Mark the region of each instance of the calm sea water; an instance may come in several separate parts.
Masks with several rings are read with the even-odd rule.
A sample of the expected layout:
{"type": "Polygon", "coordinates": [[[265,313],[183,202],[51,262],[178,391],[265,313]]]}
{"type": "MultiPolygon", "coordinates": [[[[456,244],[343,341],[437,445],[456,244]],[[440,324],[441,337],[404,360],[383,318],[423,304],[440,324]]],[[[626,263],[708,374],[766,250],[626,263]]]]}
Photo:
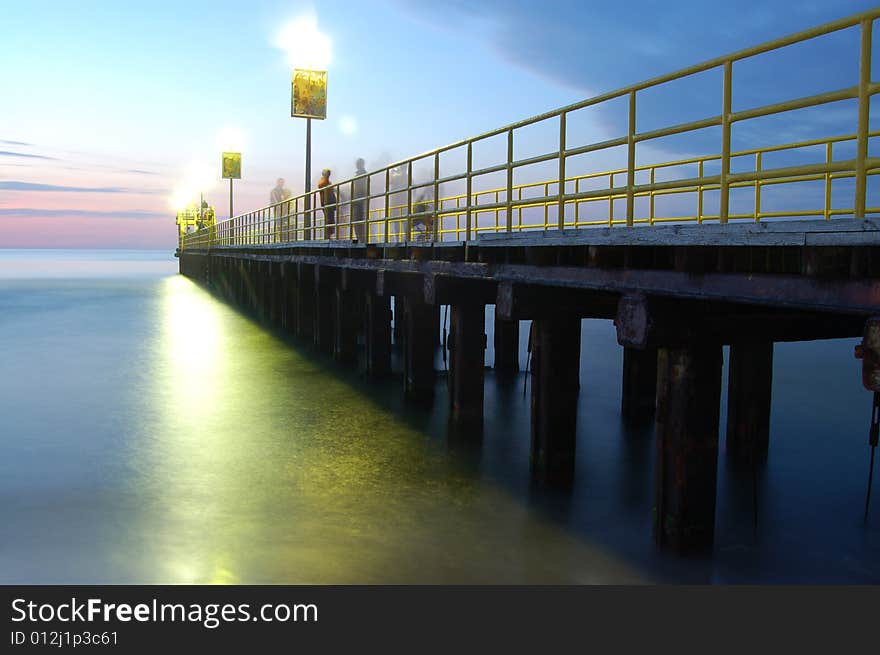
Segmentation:
{"type": "Polygon", "coordinates": [[[656,550],[651,537],[654,450],[652,428],[626,428],[619,419],[621,356],[611,322],[584,321],[576,484],[569,494],[537,492],[528,483],[528,407],[521,384],[500,385],[487,373],[485,437],[479,451],[450,447],[445,434],[446,393],[441,377],[433,410],[406,408],[398,382],[374,385],[268,330],[177,273],[175,259],[166,252],[120,251],[0,251],[0,583],[329,583],[880,582],[880,491],[867,527],[862,521],[869,451],[866,441],[871,397],[861,388],[852,340],[776,345],[770,455],[758,473],[756,520],[752,476],[729,470],[721,443],[715,549],[711,556],[688,560],[656,550]]]}

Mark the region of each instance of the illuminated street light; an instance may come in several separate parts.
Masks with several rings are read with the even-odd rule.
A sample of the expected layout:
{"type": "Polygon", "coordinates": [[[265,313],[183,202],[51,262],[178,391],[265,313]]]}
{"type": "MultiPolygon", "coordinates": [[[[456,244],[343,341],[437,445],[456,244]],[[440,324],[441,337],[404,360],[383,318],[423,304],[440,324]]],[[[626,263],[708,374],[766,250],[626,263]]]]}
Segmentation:
{"type": "Polygon", "coordinates": [[[221,177],[229,180],[229,218],[234,217],[233,202],[233,179],[241,179],[241,151],[244,139],[242,131],[228,127],[220,131],[217,138],[217,147],[221,153],[221,177]]]}
{"type": "Polygon", "coordinates": [[[305,16],[285,26],[278,38],[278,46],[287,51],[289,65],[293,68],[291,80],[291,117],[306,117],[305,190],[305,240],[310,239],[311,181],[311,119],[326,119],[327,81],[327,68],[333,55],[330,39],[318,30],[317,19],[313,16],[305,16]]]}
{"type": "Polygon", "coordinates": [[[212,188],[216,182],[217,178],[212,167],[199,163],[193,162],[184,171],[170,198],[170,204],[177,213],[181,237],[186,230],[187,226],[196,226],[202,222],[204,218],[202,205],[204,193],[212,188]],[[194,212],[191,207],[198,197],[198,209],[194,212]]]}

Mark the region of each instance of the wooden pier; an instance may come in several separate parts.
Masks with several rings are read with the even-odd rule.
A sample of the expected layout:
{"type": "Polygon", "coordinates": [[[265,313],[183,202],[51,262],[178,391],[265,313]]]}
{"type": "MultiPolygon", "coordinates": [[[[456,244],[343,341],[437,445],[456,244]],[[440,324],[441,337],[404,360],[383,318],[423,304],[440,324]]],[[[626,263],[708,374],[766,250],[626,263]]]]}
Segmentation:
{"type": "Polygon", "coordinates": [[[773,342],[862,336],[867,318],[880,312],[880,221],[788,221],[742,226],[660,226],[649,229],[580,230],[569,233],[493,235],[463,243],[362,245],[327,241],[277,245],[188,249],[180,253],[180,272],[210,287],[220,296],[309,343],[346,366],[359,366],[366,375],[378,378],[391,374],[392,297],[403,357],[402,392],[414,402],[431,403],[434,396],[439,306],[449,306],[449,421],[457,432],[479,440],[482,428],[486,305],[495,305],[495,365],[499,375],[514,375],[525,353],[519,351],[518,320],[531,320],[531,468],[535,483],[566,487],[574,476],[580,361],[589,362],[589,344],[581,344],[581,318],[614,320],[623,360],[622,413],[627,420],[655,420],[656,435],[655,535],[658,541],[683,551],[710,547],[713,540],[723,345],[730,345],[726,447],[729,458],[763,458],[769,443],[773,342]]]}
{"type": "MultiPolygon", "coordinates": [[[[180,272],[211,286],[224,297],[372,377],[390,375],[392,341],[402,351],[402,392],[413,402],[432,403],[441,306],[448,312],[449,426],[457,433],[477,439],[482,432],[486,305],[494,305],[495,370],[498,376],[516,376],[522,361],[531,361],[531,470],[535,483],[565,487],[574,481],[580,361],[590,364],[590,344],[580,344],[583,318],[614,320],[623,363],[621,415],[625,421],[654,421],[657,452],[654,527],[657,541],[679,550],[705,549],[713,544],[724,345],[730,347],[726,456],[755,465],[769,448],[774,342],[865,336],[861,349],[864,385],[880,408],[880,217],[876,191],[880,160],[874,154],[880,131],[870,129],[871,100],[880,90],[872,75],[874,25],[880,9],[873,9],[591,98],[453,143],[335,184],[335,226],[326,225],[324,211],[308,192],[180,236],[180,272]],[[790,57],[773,58],[786,47],[815,48],[830,34],[850,42],[849,55],[859,83],[841,88],[837,75],[816,81],[822,92],[779,102],[779,90],[741,77],[745,60],[780,79],[790,76],[790,57]],[[705,98],[716,97],[718,112],[657,127],[649,97],[660,88],[678,94],[674,85],[706,73],[705,98]],[[798,123],[804,110],[837,104],[846,120],[822,122],[824,133],[806,141],[779,144],[775,130],[734,130],[771,115],[798,123]],[[686,134],[695,140],[680,147],[686,155],[658,162],[642,146],[686,134]],[[573,125],[595,110],[610,124],[607,138],[598,141],[573,125]],[[530,321],[529,354],[519,352],[521,320],[530,321]],[[600,153],[617,168],[596,170],[587,155],[600,153]],[[534,128],[551,135],[535,143],[534,128]]],[[[872,440],[880,433],[878,408],[872,440]]]]}

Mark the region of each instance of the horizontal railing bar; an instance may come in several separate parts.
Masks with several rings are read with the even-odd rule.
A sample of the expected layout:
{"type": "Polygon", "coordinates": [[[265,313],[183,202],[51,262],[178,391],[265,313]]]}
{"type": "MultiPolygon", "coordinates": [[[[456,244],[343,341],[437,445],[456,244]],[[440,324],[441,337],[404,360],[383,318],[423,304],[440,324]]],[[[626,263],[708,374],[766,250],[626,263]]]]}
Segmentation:
{"type": "Polygon", "coordinates": [[[566,149],[564,153],[564,157],[570,157],[597,151],[613,147],[618,147],[627,144],[628,140],[626,136],[616,138],[573,148],[566,149]]]}
{"type": "Polygon", "coordinates": [[[635,134],[633,138],[636,142],[646,141],[651,139],[658,138],[715,126],[721,126],[723,117],[719,116],[708,118],[681,124],[670,127],[635,134]]]}
{"type": "Polygon", "coordinates": [[[786,101],[779,103],[731,113],[729,117],[730,123],[759,117],[769,116],[778,113],[816,106],[848,99],[858,98],[858,87],[854,86],[849,88],[786,101]]]}

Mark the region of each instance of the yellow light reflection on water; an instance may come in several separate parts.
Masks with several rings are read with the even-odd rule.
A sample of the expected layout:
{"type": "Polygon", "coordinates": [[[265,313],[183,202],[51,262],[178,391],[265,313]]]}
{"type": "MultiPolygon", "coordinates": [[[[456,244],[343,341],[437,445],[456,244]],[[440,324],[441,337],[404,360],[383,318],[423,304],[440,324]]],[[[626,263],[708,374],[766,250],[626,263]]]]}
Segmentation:
{"type": "Polygon", "coordinates": [[[338,372],[304,357],[185,278],[177,275],[162,284],[152,395],[147,400],[157,417],[137,455],[143,561],[147,581],[171,583],[349,583],[638,582],[641,577],[622,562],[551,523],[499,485],[482,478],[479,469],[448,454],[444,446],[345,381],[338,372]]]}

